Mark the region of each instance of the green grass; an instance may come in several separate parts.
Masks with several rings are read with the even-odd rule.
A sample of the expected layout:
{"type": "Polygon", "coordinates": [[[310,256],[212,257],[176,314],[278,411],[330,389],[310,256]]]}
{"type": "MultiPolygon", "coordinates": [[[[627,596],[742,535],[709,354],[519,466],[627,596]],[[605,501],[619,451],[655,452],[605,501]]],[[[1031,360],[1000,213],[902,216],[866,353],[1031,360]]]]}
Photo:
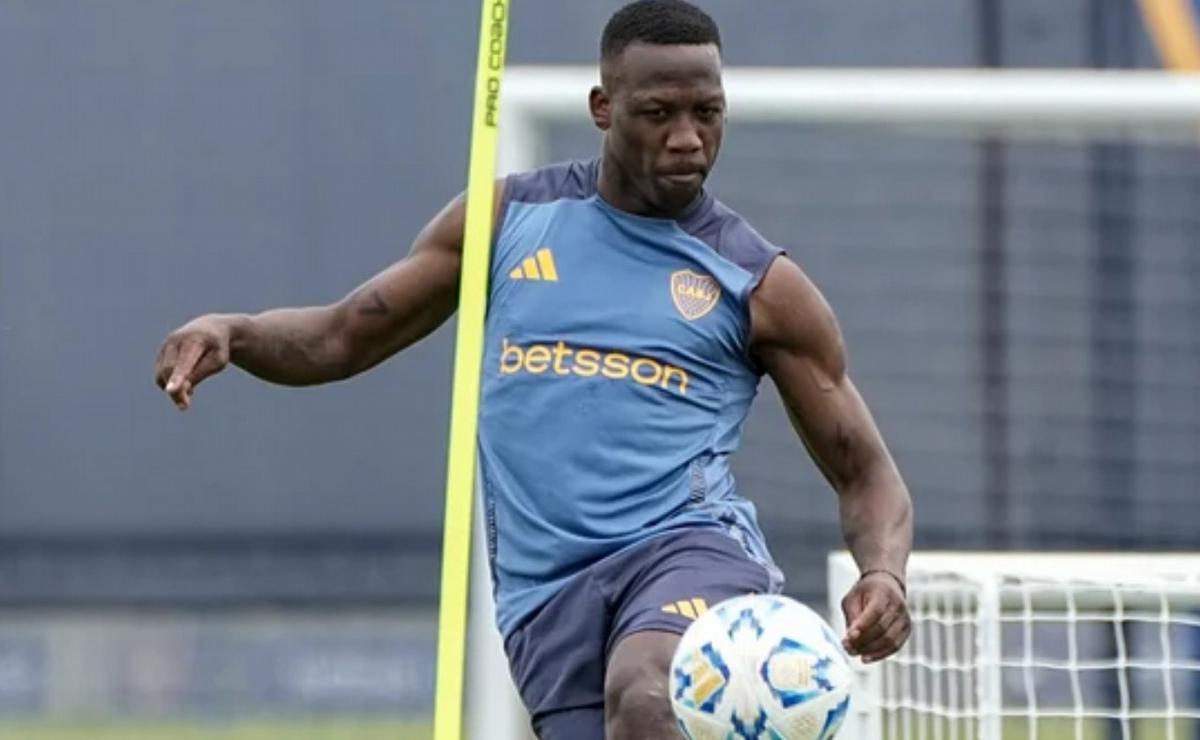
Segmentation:
{"type": "MultiPolygon", "coordinates": [[[[1076,740],[1076,726],[1073,720],[1041,718],[1033,728],[1026,719],[1008,718],[1003,725],[1003,740],[1076,740]]],[[[918,716],[913,715],[911,727],[912,737],[948,739],[952,736],[969,740],[976,740],[979,736],[977,729],[970,722],[959,721],[956,728],[952,728],[952,723],[944,718],[939,722],[930,716],[923,725],[918,716]]],[[[1131,723],[1131,737],[1135,740],[1168,740],[1166,720],[1139,720],[1131,723]]],[[[1106,723],[1090,719],[1083,723],[1080,737],[1084,740],[1108,740],[1106,723]]],[[[1174,740],[1194,740],[1195,724],[1186,720],[1175,720],[1174,740]]],[[[884,738],[891,737],[893,729],[896,737],[906,737],[903,722],[898,722],[894,729],[885,723],[884,738]]]]}
{"type": "MultiPolygon", "coordinates": [[[[1042,740],[1075,740],[1075,724],[1072,720],[1054,719],[1042,719],[1037,724],[1037,739],[1042,740]]],[[[1135,740],[1164,740],[1168,738],[1166,720],[1139,720],[1130,723],[1131,737],[1135,740]]],[[[1004,725],[1004,740],[1023,740],[1034,737],[1030,732],[1030,724],[1026,721],[1009,719],[1004,725]]],[[[1082,737],[1086,740],[1107,740],[1108,736],[1106,723],[1093,721],[1084,723],[1082,737]]],[[[1192,734],[1192,724],[1185,720],[1175,720],[1175,740],[1191,740],[1196,736],[1192,734]]]]}
{"type": "Polygon", "coordinates": [[[316,719],[310,720],[290,719],[286,720],[204,721],[191,723],[175,722],[132,722],[128,723],[96,722],[0,721],[0,740],[428,740],[433,735],[430,723],[389,719],[352,719],[340,720],[316,719]]]}

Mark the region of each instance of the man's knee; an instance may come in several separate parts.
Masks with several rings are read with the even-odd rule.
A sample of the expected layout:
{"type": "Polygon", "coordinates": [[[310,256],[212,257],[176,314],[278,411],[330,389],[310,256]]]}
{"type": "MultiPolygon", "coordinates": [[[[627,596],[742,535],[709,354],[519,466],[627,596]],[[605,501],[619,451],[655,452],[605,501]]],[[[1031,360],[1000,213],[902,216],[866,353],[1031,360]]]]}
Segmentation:
{"type": "Polygon", "coordinates": [[[636,738],[642,740],[679,737],[674,733],[675,721],[671,707],[666,672],[650,666],[634,666],[624,668],[611,676],[606,686],[606,713],[609,738],[636,738]],[[648,731],[662,734],[647,735],[648,731]]]}
{"type": "MultiPolygon", "coordinates": [[[[655,649],[640,654],[641,659],[615,659],[610,662],[605,684],[606,724],[606,736],[611,740],[675,740],[680,737],[670,701],[668,674],[671,654],[666,645],[655,645],[655,649]],[[657,654],[664,651],[665,657],[657,654]]],[[[624,656],[613,656],[624,658],[638,654],[629,650],[624,656]]]]}

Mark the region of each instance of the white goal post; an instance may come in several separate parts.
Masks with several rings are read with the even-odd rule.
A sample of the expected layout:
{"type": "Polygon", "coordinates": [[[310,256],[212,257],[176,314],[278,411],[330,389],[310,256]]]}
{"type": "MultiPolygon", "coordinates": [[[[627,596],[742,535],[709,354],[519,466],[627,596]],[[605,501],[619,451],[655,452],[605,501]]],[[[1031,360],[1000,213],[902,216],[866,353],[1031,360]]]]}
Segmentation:
{"type": "MultiPolygon", "coordinates": [[[[904,128],[995,131],[1010,135],[1054,135],[1057,131],[1113,133],[1135,131],[1153,136],[1196,140],[1200,115],[1200,76],[1152,71],[1061,71],[785,68],[726,68],[724,74],[731,118],[734,122],[866,124],[904,128]]],[[[587,93],[600,79],[596,66],[517,66],[507,69],[502,94],[498,172],[502,175],[547,163],[545,141],[548,128],[561,124],[588,125],[587,93]]],[[[526,737],[526,723],[514,694],[493,624],[492,603],[481,537],[477,535],[474,550],[468,664],[468,727],[472,738],[500,739],[526,737]]],[[[843,732],[844,737],[873,740],[874,735],[843,732]]],[[[949,734],[946,738],[971,738],[977,735],[949,734]]]]}
{"type": "MultiPolygon", "coordinates": [[[[881,664],[858,667],[859,681],[845,729],[848,738],[977,738],[981,740],[1046,737],[1101,740],[1114,737],[1189,740],[1200,736],[1200,554],[915,553],[909,564],[909,603],[914,621],[913,635],[900,653],[881,664]]],[[[836,627],[845,628],[837,603],[858,577],[858,570],[847,552],[829,556],[830,615],[836,627]]]]}
{"type": "MultiPolygon", "coordinates": [[[[1194,137],[1200,116],[1200,75],[1150,71],[928,69],[726,68],[724,75],[731,118],[741,121],[913,125],[1042,134],[1056,129],[1114,131],[1153,127],[1154,132],[1194,137]]],[[[514,67],[507,71],[503,89],[498,172],[520,171],[539,164],[544,127],[548,124],[587,120],[586,94],[599,80],[598,68],[586,66],[514,67]]]]}

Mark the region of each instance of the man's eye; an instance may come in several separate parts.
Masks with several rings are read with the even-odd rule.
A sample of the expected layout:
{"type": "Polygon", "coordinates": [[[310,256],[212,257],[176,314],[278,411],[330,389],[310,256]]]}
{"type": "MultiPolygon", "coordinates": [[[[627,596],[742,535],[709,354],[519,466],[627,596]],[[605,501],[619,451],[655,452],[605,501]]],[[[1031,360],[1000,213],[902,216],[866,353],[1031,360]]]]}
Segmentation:
{"type": "Polygon", "coordinates": [[[666,116],[666,110],[662,108],[655,108],[651,109],[646,109],[642,111],[642,115],[648,118],[658,120],[664,119],[666,116]]]}
{"type": "Polygon", "coordinates": [[[721,108],[711,107],[701,107],[698,112],[701,117],[705,119],[711,119],[719,116],[721,112],[721,108]]]}

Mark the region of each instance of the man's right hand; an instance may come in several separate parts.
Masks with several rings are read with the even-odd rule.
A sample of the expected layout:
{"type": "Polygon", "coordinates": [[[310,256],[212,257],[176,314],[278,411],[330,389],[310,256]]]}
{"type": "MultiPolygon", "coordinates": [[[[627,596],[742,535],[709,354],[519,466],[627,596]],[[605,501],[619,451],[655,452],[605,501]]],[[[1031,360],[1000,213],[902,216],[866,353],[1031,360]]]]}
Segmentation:
{"type": "MultiPolygon", "coordinates": [[[[155,382],[182,411],[188,409],[195,386],[231,363],[231,352],[236,353],[236,364],[247,373],[272,383],[290,386],[309,386],[346,379],[374,366],[435,330],[456,310],[465,219],[465,196],[460,196],[449,203],[420,232],[408,256],[382,271],[335,304],[274,309],[255,314],[210,314],[194,319],[171,333],[160,348],[155,365],[155,382]]],[[[497,182],[495,197],[497,211],[503,205],[502,184],[497,182]]]]}
{"type": "Polygon", "coordinates": [[[186,410],[190,405],[192,392],[202,380],[221,371],[229,362],[233,320],[231,316],[211,314],[196,318],[169,334],[158,352],[155,367],[155,382],[174,402],[180,410],[186,410]]]}

